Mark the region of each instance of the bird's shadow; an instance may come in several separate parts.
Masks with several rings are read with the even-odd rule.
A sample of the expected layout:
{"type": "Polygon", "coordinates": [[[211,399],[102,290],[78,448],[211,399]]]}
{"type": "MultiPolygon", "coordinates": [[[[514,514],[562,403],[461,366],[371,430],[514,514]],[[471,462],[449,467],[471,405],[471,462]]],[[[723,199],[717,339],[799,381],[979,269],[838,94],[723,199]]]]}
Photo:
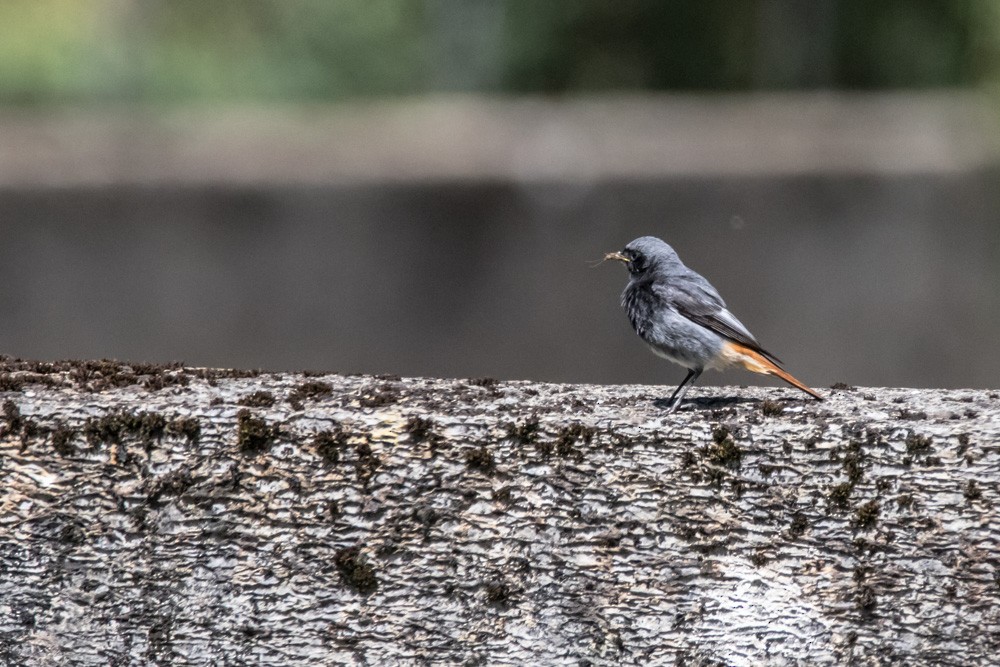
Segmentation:
{"type": "MultiPolygon", "coordinates": [[[[735,406],[746,403],[761,403],[761,399],[736,396],[721,396],[717,397],[702,397],[685,399],[677,409],[683,409],[687,407],[697,410],[716,409],[735,406]]],[[[670,403],[668,399],[663,398],[659,398],[652,401],[653,406],[660,409],[670,409],[670,403]]]]}

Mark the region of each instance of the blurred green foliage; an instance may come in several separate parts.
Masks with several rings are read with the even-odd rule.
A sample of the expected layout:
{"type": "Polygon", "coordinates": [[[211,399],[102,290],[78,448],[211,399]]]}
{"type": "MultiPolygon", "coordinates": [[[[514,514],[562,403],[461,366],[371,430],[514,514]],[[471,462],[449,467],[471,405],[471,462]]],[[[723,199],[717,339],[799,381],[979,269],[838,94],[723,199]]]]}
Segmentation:
{"type": "Polygon", "coordinates": [[[484,0],[4,0],[0,5],[0,102],[10,104],[119,100],[160,101],[308,99],[337,100],[361,96],[404,95],[435,91],[562,92],[606,90],[738,90],[800,88],[900,88],[973,85],[996,80],[1000,38],[999,0],[484,0]]]}

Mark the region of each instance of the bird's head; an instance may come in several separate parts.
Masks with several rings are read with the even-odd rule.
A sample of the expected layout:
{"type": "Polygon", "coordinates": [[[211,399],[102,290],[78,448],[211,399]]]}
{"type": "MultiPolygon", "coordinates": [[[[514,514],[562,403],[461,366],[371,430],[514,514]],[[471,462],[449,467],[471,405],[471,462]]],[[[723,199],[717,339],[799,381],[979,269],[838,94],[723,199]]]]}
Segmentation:
{"type": "Polygon", "coordinates": [[[681,263],[675,251],[666,243],[656,237],[646,236],[635,239],[627,244],[623,250],[606,254],[603,260],[614,260],[623,262],[633,279],[653,272],[660,268],[668,268],[681,263]]]}

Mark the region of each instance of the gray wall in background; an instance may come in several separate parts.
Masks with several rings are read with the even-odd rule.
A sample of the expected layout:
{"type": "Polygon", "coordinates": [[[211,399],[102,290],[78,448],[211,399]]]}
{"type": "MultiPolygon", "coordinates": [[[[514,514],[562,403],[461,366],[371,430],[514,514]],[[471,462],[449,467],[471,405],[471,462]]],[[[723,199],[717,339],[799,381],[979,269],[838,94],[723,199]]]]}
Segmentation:
{"type": "MultiPolygon", "coordinates": [[[[619,265],[590,266],[590,262],[641,234],[659,235],[675,246],[684,261],[713,281],[738,317],[802,380],[820,387],[836,382],[879,386],[1000,387],[1000,171],[985,168],[947,174],[699,176],[593,180],[575,185],[517,183],[509,180],[367,185],[291,185],[7,187],[0,189],[0,353],[32,358],[103,357],[150,361],[180,360],[197,365],[376,372],[581,382],[677,383],[684,371],[652,356],[635,337],[617,303],[626,275],[619,265]]],[[[704,383],[758,383],[757,375],[733,373],[707,376],[704,383]]]]}
{"type": "MultiPolygon", "coordinates": [[[[677,383],[684,371],[652,356],[632,333],[617,301],[626,279],[621,266],[589,264],[641,234],[659,235],[718,287],[734,312],[804,381],[815,384],[1000,387],[1000,118],[993,98],[967,91],[859,94],[821,92],[698,96],[635,95],[566,99],[444,96],[341,105],[206,108],[0,109],[0,353],[33,358],[101,357],[223,366],[596,382],[677,383]]],[[[761,383],[761,377],[735,372],[703,382],[761,383]]]]}

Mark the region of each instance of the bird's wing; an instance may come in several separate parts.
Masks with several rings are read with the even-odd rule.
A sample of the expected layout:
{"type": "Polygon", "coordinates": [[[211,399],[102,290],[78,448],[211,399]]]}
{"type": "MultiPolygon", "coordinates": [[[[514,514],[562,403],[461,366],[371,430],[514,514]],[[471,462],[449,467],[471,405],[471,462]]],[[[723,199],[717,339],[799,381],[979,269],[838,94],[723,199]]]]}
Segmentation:
{"type": "Polygon", "coordinates": [[[724,337],[763,355],[775,363],[781,363],[777,357],[763,349],[756,339],[736,317],[726,309],[724,301],[712,285],[700,275],[672,277],[669,283],[656,285],[654,289],[661,292],[660,297],[668,303],[672,304],[679,314],[696,323],[724,337]]]}

